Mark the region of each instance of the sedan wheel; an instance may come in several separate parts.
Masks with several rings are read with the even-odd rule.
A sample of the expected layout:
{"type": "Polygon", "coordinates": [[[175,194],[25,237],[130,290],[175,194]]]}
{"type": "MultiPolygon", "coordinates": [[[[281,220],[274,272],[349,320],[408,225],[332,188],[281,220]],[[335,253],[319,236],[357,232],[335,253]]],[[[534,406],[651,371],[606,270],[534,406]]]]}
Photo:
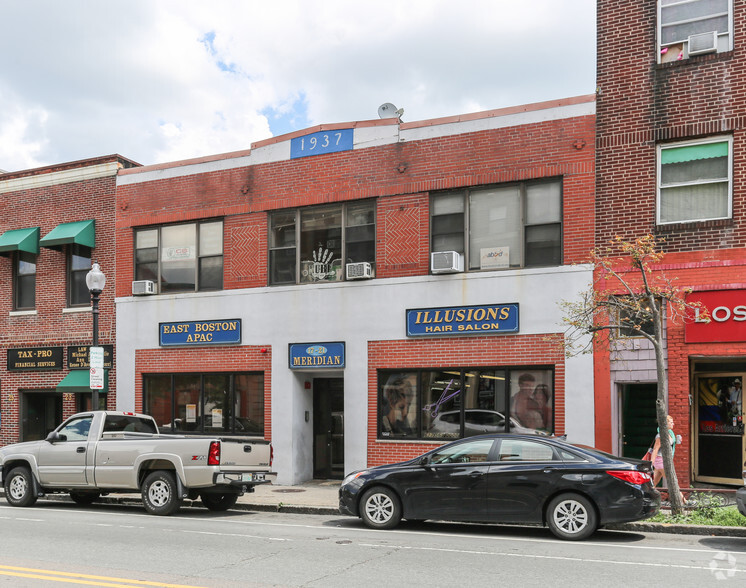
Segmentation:
{"type": "Polygon", "coordinates": [[[391,490],[385,487],[374,487],[365,492],[360,503],[360,515],[364,523],[369,527],[376,529],[389,529],[394,527],[401,521],[401,506],[397,495],[391,490]]]}
{"type": "Polygon", "coordinates": [[[551,531],[559,538],[569,540],[580,540],[588,537],[595,532],[598,526],[598,518],[593,504],[583,496],[576,494],[563,494],[556,497],[550,502],[547,512],[547,521],[551,531]]]}

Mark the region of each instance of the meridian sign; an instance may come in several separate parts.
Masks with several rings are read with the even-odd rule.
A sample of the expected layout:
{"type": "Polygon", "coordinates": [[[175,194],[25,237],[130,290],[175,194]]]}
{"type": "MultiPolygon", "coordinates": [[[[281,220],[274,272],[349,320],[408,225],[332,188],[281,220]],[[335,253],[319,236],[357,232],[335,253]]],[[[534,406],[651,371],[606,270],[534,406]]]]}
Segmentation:
{"type": "Polygon", "coordinates": [[[290,369],[314,369],[345,368],[345,342],[331,342],[329,343],[315,343],[289,344],[289,365],[290,369]]]}

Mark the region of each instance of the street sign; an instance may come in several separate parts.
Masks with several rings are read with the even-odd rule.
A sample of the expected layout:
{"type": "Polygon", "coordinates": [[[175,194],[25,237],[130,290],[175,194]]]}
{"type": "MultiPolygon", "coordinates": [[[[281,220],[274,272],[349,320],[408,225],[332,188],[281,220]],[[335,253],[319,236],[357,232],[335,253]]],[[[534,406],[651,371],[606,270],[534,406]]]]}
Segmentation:
{"type": "Polygon", "coordinates": [[[90,347],[89,354],[89,360],[91,368],[97,368],[102,371],[104,367],[104,347],[90,347]]]}
{"type": "Polygon", "coordinates": [[[101,368],[91,367],[89,373],[90,383],[90,387],[92,390],[103,389],[104,387],[104,377],[105,371],[102,366],[101,368]]]}

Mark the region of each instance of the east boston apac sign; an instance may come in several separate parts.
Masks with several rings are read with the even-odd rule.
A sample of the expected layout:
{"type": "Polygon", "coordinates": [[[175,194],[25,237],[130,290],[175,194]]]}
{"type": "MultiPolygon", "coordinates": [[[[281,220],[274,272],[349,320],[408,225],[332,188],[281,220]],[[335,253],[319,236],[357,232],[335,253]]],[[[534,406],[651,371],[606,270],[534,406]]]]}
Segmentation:
{"type": "Polygon", "coordinates": [[[207,345],[216,344],[237,344],[241,342],[241,319],[229,319],[225,320],[193,321],[159,323],[159,342],[161,346],[207,345]]]}
{"type": "Polygon", "coordinates": [[[333,342],[329,343],[313,343],[289,344],[289,365],[290,369],[340,369],[345,367],[345,342],[333,342]]]}
{"type": "Polygon", "coordinates": [[[419,309],[407,309],[406,314],[407,337],[427,336],[483,334],[500,334],[517,333],[519,329],[519,308],[517,302],[508,304],[433,308],[419,309]]]}

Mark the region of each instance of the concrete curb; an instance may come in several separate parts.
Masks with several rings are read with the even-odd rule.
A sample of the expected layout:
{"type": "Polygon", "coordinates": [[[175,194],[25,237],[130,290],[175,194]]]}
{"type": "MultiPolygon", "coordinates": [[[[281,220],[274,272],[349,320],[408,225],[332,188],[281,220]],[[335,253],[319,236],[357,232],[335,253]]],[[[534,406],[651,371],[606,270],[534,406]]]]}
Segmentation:
{"type": "MultiPolygon", "coordinates": [[[[642,522],[611,524],[603,526],[605,529],[631,532],[660,533],[705,536],[732,537],[746,537],[746,527],[733,527],[656,523],[642,522]]],[[[231,510],[334,516],[342,516],[337,507],[283,504],[271,504],[239,502],[231,510]]],[[[127,496],[106,496],[101,498],[97,502],[105,504],[117,504],[137,506],[142,507],[142,501],[138,498],[127,496]]],[[[52,494],[44,497],[45,500],[72,502],[66,494],[52,494]]],[[[183,504],[183,508],[204,508],[199,500],[192,501],[186,500],[183,504]]],[[[0,496],[5,495],[0,491],[0,496]]]]}

